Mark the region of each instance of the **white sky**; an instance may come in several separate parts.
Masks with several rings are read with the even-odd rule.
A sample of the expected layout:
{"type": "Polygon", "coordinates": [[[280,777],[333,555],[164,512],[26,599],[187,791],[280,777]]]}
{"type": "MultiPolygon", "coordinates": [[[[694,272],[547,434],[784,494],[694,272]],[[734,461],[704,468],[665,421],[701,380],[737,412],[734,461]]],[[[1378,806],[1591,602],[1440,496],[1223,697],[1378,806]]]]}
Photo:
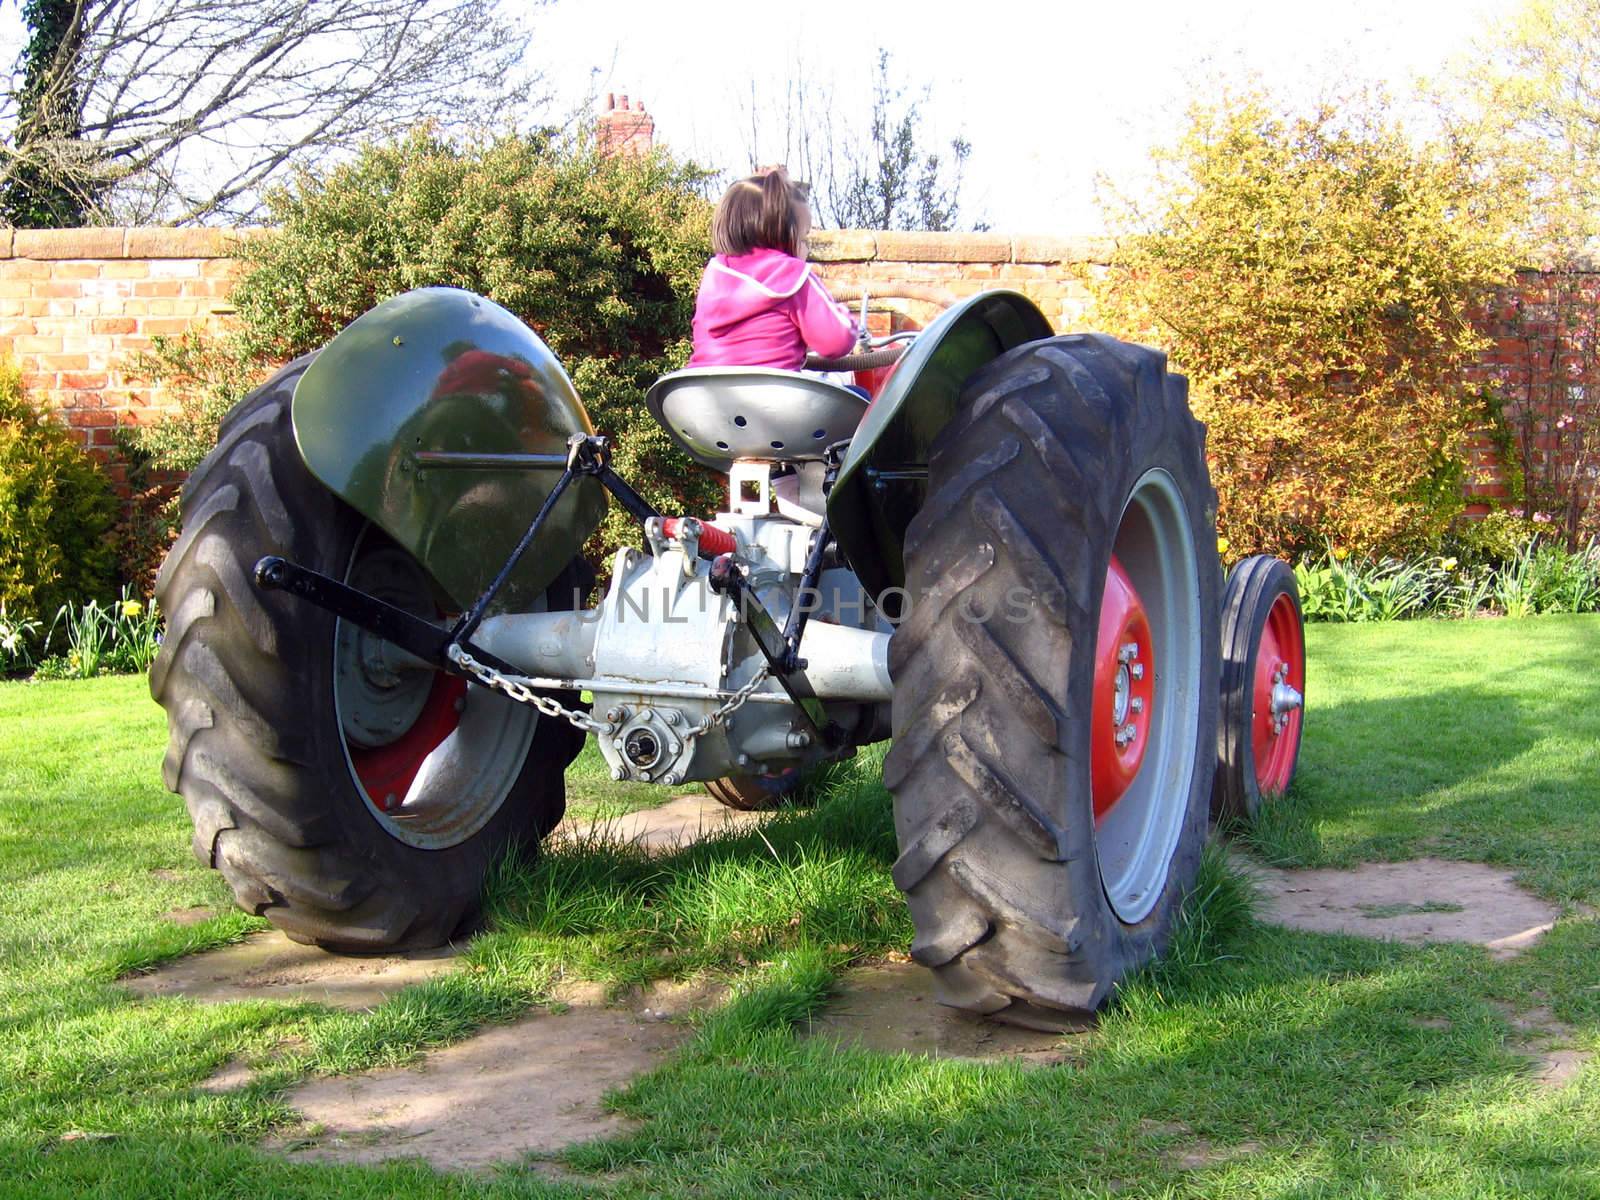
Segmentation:
{"type": "Polygon", "coordinates": [[[1486,18],[1515,8],[1511,0],[1188,0],[1123,0],[1095,5],[1080,2],[864,4],[857,0],[810,0],[794,7],[757,0],[559,0],[533,13],[535,45],[557,95],[569,105],[589,87],[642,99],[655,118],[657,139],[709,165],[742,171],[747,165],[740,107],[752,77],[778,85],[798,60],[814,78],[832,78],[838,96],[864,114],[877,46],[891,50],[894,74],[903,82],[933,85],[927,123],[943,139],[962,132],[974,146],[962,200],[964,219],[983,218],[996,230],[1077,233],[1099,229],[1093,179],[1102,172],[1118,179],[1138,170],[1150,145],[1171,139],[1191,84],[1209,77],[1255,74],[1275,90],[1308,91],[1343,81],[1382,82],[1398,93],[1466,48],[1486,18]]]}

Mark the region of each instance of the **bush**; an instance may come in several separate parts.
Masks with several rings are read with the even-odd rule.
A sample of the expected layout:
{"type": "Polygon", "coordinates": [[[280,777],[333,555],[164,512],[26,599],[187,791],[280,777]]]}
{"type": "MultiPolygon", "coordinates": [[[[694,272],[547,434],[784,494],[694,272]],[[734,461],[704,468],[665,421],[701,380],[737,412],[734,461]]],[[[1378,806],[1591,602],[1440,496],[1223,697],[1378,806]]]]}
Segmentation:
{"type": "MultiPolygon", "coordinates": [[[[116,500],[108,480],[85,454],[74,434],[27,400],[15,364],[0,365],[0,610],[7,614],[8,638],[24,624],[35,630],[24,641],[37,636],[33,622],[49,617],[71,599],[110,594],[115,560],[109,534],[116,512],[116,500]]],[[[16,657],[21,641],[6,657],[16,657]]]]}
{"type": "Polygon", "coordinates": [[[1122,235],[1108,273],[1096,285],[1096,325],[1170,349],[1175,367],[1189,374],[1195,411],[1209,426],[1207,450],[1219,496],[1218,527],[1238,555],[1264,551],[1294,558],[1330,541],[1357,553],[1408,554],[1433,545],[1462,504],[1463,433],[1485,420],[1481,400],[1465,393],[1461,373],[1482,343],[1469,317],[1483,290],[1508,277],[1512,258],[1493,199],[1464,149],[1420,144],[1384,117],[1381,106],[1360,98],[1298,114],[1280,112],[1261,94],[1193,108],[1188,129],[1176,146],[1159,154],[1149,208],[1130,202],[1109,216],[1122,235]]]}
{"type": "MultiPolygon", "coordinates": [[[[654,379],[687,359],[695,287],[709,251],[709,206],[700,193],[705,174],[660,152],[641,157],[600,157],[586,144],[521,135],[458,146],[424,130],[391,145],[366,147],[355,160],[321,175],[307,174],[269,199],[277,234],[248,243],[245,270],[233,292],[239,327],[225,342],[198,334],[161,343],[145,363],[148,371],[176,389],[183,411],[139,440],[158,466],[191,467],[214,442],[217,422],[234,400],[278,363],[326,343],[349,322],[390,295],[424,285],[450,285],[485,294],[529,323],[562,359],[599,432],[612,437],[617,469],[651,501],[668,510],[703,512],[716,506],[721,484],[677,452],[643,407],[642,394],[654,379]]],[[[615,509],[591,550],[602,554],[637,536],[631,521],[615,509]]]]}

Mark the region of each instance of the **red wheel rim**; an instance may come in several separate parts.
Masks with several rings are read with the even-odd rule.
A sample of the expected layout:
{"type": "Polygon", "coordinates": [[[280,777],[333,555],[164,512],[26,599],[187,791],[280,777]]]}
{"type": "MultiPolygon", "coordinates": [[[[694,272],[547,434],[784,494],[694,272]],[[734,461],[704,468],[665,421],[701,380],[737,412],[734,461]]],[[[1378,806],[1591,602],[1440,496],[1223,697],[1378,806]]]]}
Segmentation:
{"type": "Polygon", "coordinates": [[[1290,596],[1279,593],[1269,611],[1257,650],[1252,688],[1251,738],[1257,787],[1262,794],[1280,794],[1287,789],[1294,770],[1301,733],[1303,710],[1300,703],[1274,705],[1274,693],[1280,684],[1292,689],[1297,697],[1303,697],[1305,662],[1302,625],[1290,596]]]}
{"type": "Polygon", "coordinates": [[[1150,720],[1153,713],[1155,669],[1151,631],[1144,604],[1122,564],[1113,556],[1108,567],[1097,638],[1091,731],[1091,777],[1094,820],[1098,824],[1120,800],[1137,775],[1148,744],[1150,720]]]}
{"type": "Polygon", "coordinates": [[[385,812],[398,808],[405,799],[424,762],[458,727],[468,683],[461,678],[440,673],[435,676],[427,699],[419,716],[402,736],[389,744],[369,749],[349,746],[349,757],[358,780],[372,805],[385,812]]]}

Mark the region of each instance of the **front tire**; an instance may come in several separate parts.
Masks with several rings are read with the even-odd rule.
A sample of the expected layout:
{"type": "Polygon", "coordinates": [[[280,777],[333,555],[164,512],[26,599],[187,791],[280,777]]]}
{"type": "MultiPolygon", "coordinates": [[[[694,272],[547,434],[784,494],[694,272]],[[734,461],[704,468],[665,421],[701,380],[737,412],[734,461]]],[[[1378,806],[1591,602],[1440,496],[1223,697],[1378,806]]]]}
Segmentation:
{"type": "MultiPolygon", "coordinates": [[[[563,770],[581,747],[581,734],[477,688],[425,672],[393,684],[387,674],[352,685],[351,662],[383,660],[348,627],[301,599],[256,588],[251,568],[263,555],[277,555],[363,587],[430,617],[438,612],[426,573],[408,556],[311,476],[298,453],[290,420],[290,399],[310,356],[290,364],[239,404],[223,422],[218,445],[190,478],[182,499],[183,530],[157,579],[156,596],[169,621],[165,642],[151,673],[151,694],[168,712],[170,737],[162,772],[169,788],[183,796],[194,825],[193,849],[200,861],[223,872],[242,908],[266,917],[296,940],[347,951],[441,945],[477,915],[484,876],[498,857],[512,847],[531,847],[558,822],[564,807],[563,770]],[[406,806],[413,793],[424,793],[428,804],[412,812],[406,806]]],[[[551,603],[572,604],[571,570],[550,590],[551,603]]]]}
{"type": "Polygon", "coordinates": [[[916,926],[911,956],[933,970],[943,1003],[1026,1025],[1056,1027],[1100,1008],[1119,980],[1163,951],[1199,865],[1215,765],[1219,569],[1213,527],[1215,499],[1203,457],[1203,427],[1189,414],[1183,378],[1167,374],[1161,353],[1096,335],[1072,335],[1021,346],[980,370],[963,389],[958,415],[932,446],[927,501],[909,528],[905,549],[909,613],[891,642],[894,744],[885,762],[901,852],[893,870],[916,926]]]}

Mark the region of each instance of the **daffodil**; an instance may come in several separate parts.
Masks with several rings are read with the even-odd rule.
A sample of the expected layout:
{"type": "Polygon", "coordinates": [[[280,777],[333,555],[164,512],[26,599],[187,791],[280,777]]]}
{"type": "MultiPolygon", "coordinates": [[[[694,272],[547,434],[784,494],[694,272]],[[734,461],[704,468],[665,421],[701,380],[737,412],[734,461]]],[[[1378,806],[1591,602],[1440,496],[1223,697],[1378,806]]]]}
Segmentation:
{"type": "Polygon", "coordinates": [[[1218,535],[1217,540],[1217,549],[1219,554],[1225,554],[1229,548],[1230,542],[1226,536],[1218,535]]]}
{"type": "Polygon", "coordinates": [[[128,599],[123,601],[121,608],[121,612],[123,617],[131,619],[139,617],[143,611],[143,606],[141,602],[135,599],[128,599]]]}
{"type": "Polygon", "coordinates": [[[1349,552],[1346,548],[1340,547],[1336,547],[1333,551],[1333,557],[1338,561],[1344,561],[1348,556],[1349,552]]]}
{"type": "Polygon", "coordinates": [[[1456,557],[1451,556],[1443,559],[1440,563],[1441,568],[1446,571],[1454,571],[1458,565],[1458,561],[1456,557]]]}

